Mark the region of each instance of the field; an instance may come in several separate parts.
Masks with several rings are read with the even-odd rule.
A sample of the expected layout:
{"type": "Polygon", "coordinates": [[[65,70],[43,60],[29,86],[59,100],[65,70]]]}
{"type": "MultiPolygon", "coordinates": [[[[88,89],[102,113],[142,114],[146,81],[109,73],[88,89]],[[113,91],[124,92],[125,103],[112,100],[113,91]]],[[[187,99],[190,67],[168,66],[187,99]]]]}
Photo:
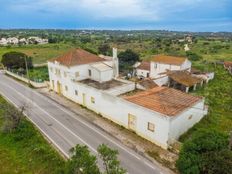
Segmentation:
{"type": "MultiPolygon", "coordinates": [[[[43,174],[50,174],[59,173],[64,166],[65,162],[60,156],[47,142],[42,136],[34,127],[30,122],[24,119],[20,125],[17,130],[10,133],[4,133],[0,132],[0,173],[3,174],[17,174],[15,173],[32,174],[36,173],[43,174]]],[[[3,122],[2,114],[3,116],[4,110],[0,109],[0,127],[3,122]]],[[[0,96],[0,104],[7,105],[6,101],[0,96]]]]}
{"type": "Polygon", "coordinates": [[[48,44],[44,45],[36,45],[18,46],[4,47],[0,47],[0,59],[3,57],[1,56],[7,52],[14,51],[22,52],[33,58],[33,63],[36,64],[46,63],[47,60],[51,59],[63,54],[64,53],[68,50],[72,48],[72,46],[68,44],[48,44]]]}
{"type": "Polygon", "coordinates": [[[193,133],[197,130],[202,128],[213,129],[220,131],[225,132],[229,134],[232,128],[232,76],[224,69],[222,65],[216,65],[216,68],[213,64],[207,65],[201,65],[197,64],[196,67],[215,72],[215,78],[212,82],[211,80],[208,85],[206,85],[202,88],[197,89],[193,94],[205,97],[205,101],[206,103],[209,107],[209,112],[207,116],[200,122],[197,124],[179,139],[184,142],[186,139],[190,138],[193,133]]]}

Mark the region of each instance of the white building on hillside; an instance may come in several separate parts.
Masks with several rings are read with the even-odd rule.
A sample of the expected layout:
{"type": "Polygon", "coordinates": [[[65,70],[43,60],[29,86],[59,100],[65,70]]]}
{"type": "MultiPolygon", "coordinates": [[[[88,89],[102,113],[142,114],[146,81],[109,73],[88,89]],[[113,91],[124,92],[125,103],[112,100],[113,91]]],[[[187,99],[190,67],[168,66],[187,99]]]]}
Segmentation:
{"type": "Polygon", "coordinates": [[[75,49],[62,56],[48,62],[50,82],[51,89],[75,102],[80,104],[110,120],[135,132],[146,139],[164,148],[166,148],[176,140],[179,136],[185,132],[201,119],[207,112],[207,109],[204,105],[204,101],[201,97],[192,96],[170,88],[164,87],[156,87],[133,95],[127,96],[126,93],[135,89],[135,84],[132,82],[123,80],[118,78],[118,66],[117,51],[115,48],[113,52],[113,57],[100,57],[87,52],[81,49],[75,49]]]}
{"type": "Polygon", "coordinates": [[[152,57],[151,61],[143,61],[136,69],[137,76],[139,76],[148,77],[152,79],[160,86],[168,82],[168,78],[166,74],[167,70],[173,71],[178,70],[185,70],[190,71],[191,69],[191,62],[186,58],[182,57],[178,57],[161,55],[157,55],[152,57]]]}
{"type": "Polygon", "coordinates": [[[7,38],[7,44],[17,45],[19,43],[19,39],[15,37],[9,37],[11,38],[7,38]]]}
{"type": "Polygon", "coordinates": [[[0,43],[0,45],[5,46],[7,45],[7,39],[5,38],[1,38],[0,43]]]}

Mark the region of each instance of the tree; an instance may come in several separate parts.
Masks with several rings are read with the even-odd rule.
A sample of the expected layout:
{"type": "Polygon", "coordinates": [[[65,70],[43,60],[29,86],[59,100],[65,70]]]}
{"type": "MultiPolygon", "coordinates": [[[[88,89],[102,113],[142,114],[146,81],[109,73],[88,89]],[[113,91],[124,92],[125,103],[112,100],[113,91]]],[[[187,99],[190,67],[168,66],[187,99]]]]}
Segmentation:
{"type": "Polygon", "coordinates": [[[99,146],[98,149],[97,149],[101,159],[103,160],[103,163],[105,168],[106,174],[125,174],[126,172],[126,170],[121,167],[120,168],[120,163],[118,159],[117,158],[118,152],[117,150],[113,150],[108,147],[107,145],[103,144],[99,146]]]}
{"type": "Polygon", "coordinates": [[[4,66],[11,69],[17,69],[21,68],[25,69],[26,67],[25,59],[26,59],[27,65],[29,69],[33,67],[32,60],[32,58],[27,56],[26,54],[19,52],[7,52],[9,53],[5,53],[2,57],[2,60],[1,61],[4,66]]]}
{"type": "Polygon", "coordinates": [[[98,52],[101,54],[106,55],[110,55],[111,51],[111,49],[109,45],[107,44],[103,44],[98,47],[98,52]]]}
{"type": "Polygon", "coordinates": [[[72,158],[68,161],[65,169],[65,173],[68,174],[100,174],[99,167],[98,169],[97,163],[97,159],[95,156],[91,155],[89,151],[87,146],[85,146],[77,145],[76,147],[72,149],[73,154],[72,158]]]}
{"type": "Polygon", "coordinates": [[[132,49],[127,49],[126,51],[120,52],[118,56],[119,60],[119,64],[121,69],[125,69],[133,67],[131,66],[133,65],[138,61],[140,60],[139,55],[131,50],[132,49]]]}
{"type": "MultiPolygon", "coordinates": [[[[74,152],[70,160],[67,162],[64,173],[67,174],[102,174],[100,171],[99,167],[97,165],[97,160],[96,156],[90,154],[90,153],[87,146],[84,146],[78,145],[70,151],[74,152]]],[[[111,149],[107,146],[103,144],[98,147],[98,153],[103,162],[105,169],[105,174],[124,174],[127,172],[122,168],[120,167],[120,163],[117,158],[118,152],[117,150],[113,150],[111,149]]]]}
{"type": "Polygon", "coordinates": [[[200,173],[209,174],[218,174],[216,173],[225,174],[229,174],[232,170],[232,151],[228,147],[228,136],[220,132],[213,130],[209,130],[201,129],[194,134],[191,139],[185,142],[181,150],[177,163],[177,167],[181,174],[202,174],[200,173]]]}
{"type": "Polygon", "coordinates": [[[3,117],[3,124],[1,130],[2,128],[2,132],[7,133],[9,133],[13,131],[19,126],[21,122],[23,117],[23,113],[26,107],[24,106],[21,107],[20,110],[17,109],[13,106],[9,104],[1,103],[0,104],[0,109],[3,110],[4,110],[3,117]]]}
{"type": "Polygon", "coordinates": [[[197,61],[202,59],[202,56],[199,55],[190,51],[188,51],[186,52],[186,56],[187,56],[189,60],[193,61],[197,61]]]}

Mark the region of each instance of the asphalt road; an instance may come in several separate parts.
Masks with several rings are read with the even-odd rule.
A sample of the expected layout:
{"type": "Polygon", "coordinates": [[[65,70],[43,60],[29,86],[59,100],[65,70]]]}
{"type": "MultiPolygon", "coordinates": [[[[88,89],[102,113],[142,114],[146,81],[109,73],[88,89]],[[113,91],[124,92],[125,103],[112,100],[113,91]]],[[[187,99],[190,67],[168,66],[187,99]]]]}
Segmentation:
{"type": "Polygon", "coordinates": [[[127,170],[129,174],[160,174],[169,173],[169,171],[164,168],[152,163],[131,149],[127,147],[100,129],[88,122],[81,116],[73,113],[50,99],[46,97],[34,90],[28,87],[23,85],[0,72],[0,94],[13,104],[18,107],[26,106],[25,114],[40,130],[54,145],[55,147],[67,157],[71,156],[70,155],[69,150],[77,144],[87,145],[92,153],[96,155],[98,145],[104,143],[115,149],[119,150],[119,158],[123,167],[127,170]]]}

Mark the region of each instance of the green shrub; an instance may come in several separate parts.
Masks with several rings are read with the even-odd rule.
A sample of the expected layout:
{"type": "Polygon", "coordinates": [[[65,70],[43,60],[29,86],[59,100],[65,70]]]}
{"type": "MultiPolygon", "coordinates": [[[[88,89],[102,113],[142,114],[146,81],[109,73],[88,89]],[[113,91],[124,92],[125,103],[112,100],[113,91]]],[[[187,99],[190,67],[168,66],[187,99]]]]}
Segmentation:
{"type": "Polygon", "coordinates": [[[220,132],[214,130],[206,129],[200,129],[193,135],[191,139],[185,142],[180,153],[179,158],[177,162],[177,167],[181,174],[220,174],[231,174],[232,169],[232,165],[224,165],[227,164],[232,164],[232,151],[228,147],[229,142],[228,141],[228,136],[220,132]]]}

